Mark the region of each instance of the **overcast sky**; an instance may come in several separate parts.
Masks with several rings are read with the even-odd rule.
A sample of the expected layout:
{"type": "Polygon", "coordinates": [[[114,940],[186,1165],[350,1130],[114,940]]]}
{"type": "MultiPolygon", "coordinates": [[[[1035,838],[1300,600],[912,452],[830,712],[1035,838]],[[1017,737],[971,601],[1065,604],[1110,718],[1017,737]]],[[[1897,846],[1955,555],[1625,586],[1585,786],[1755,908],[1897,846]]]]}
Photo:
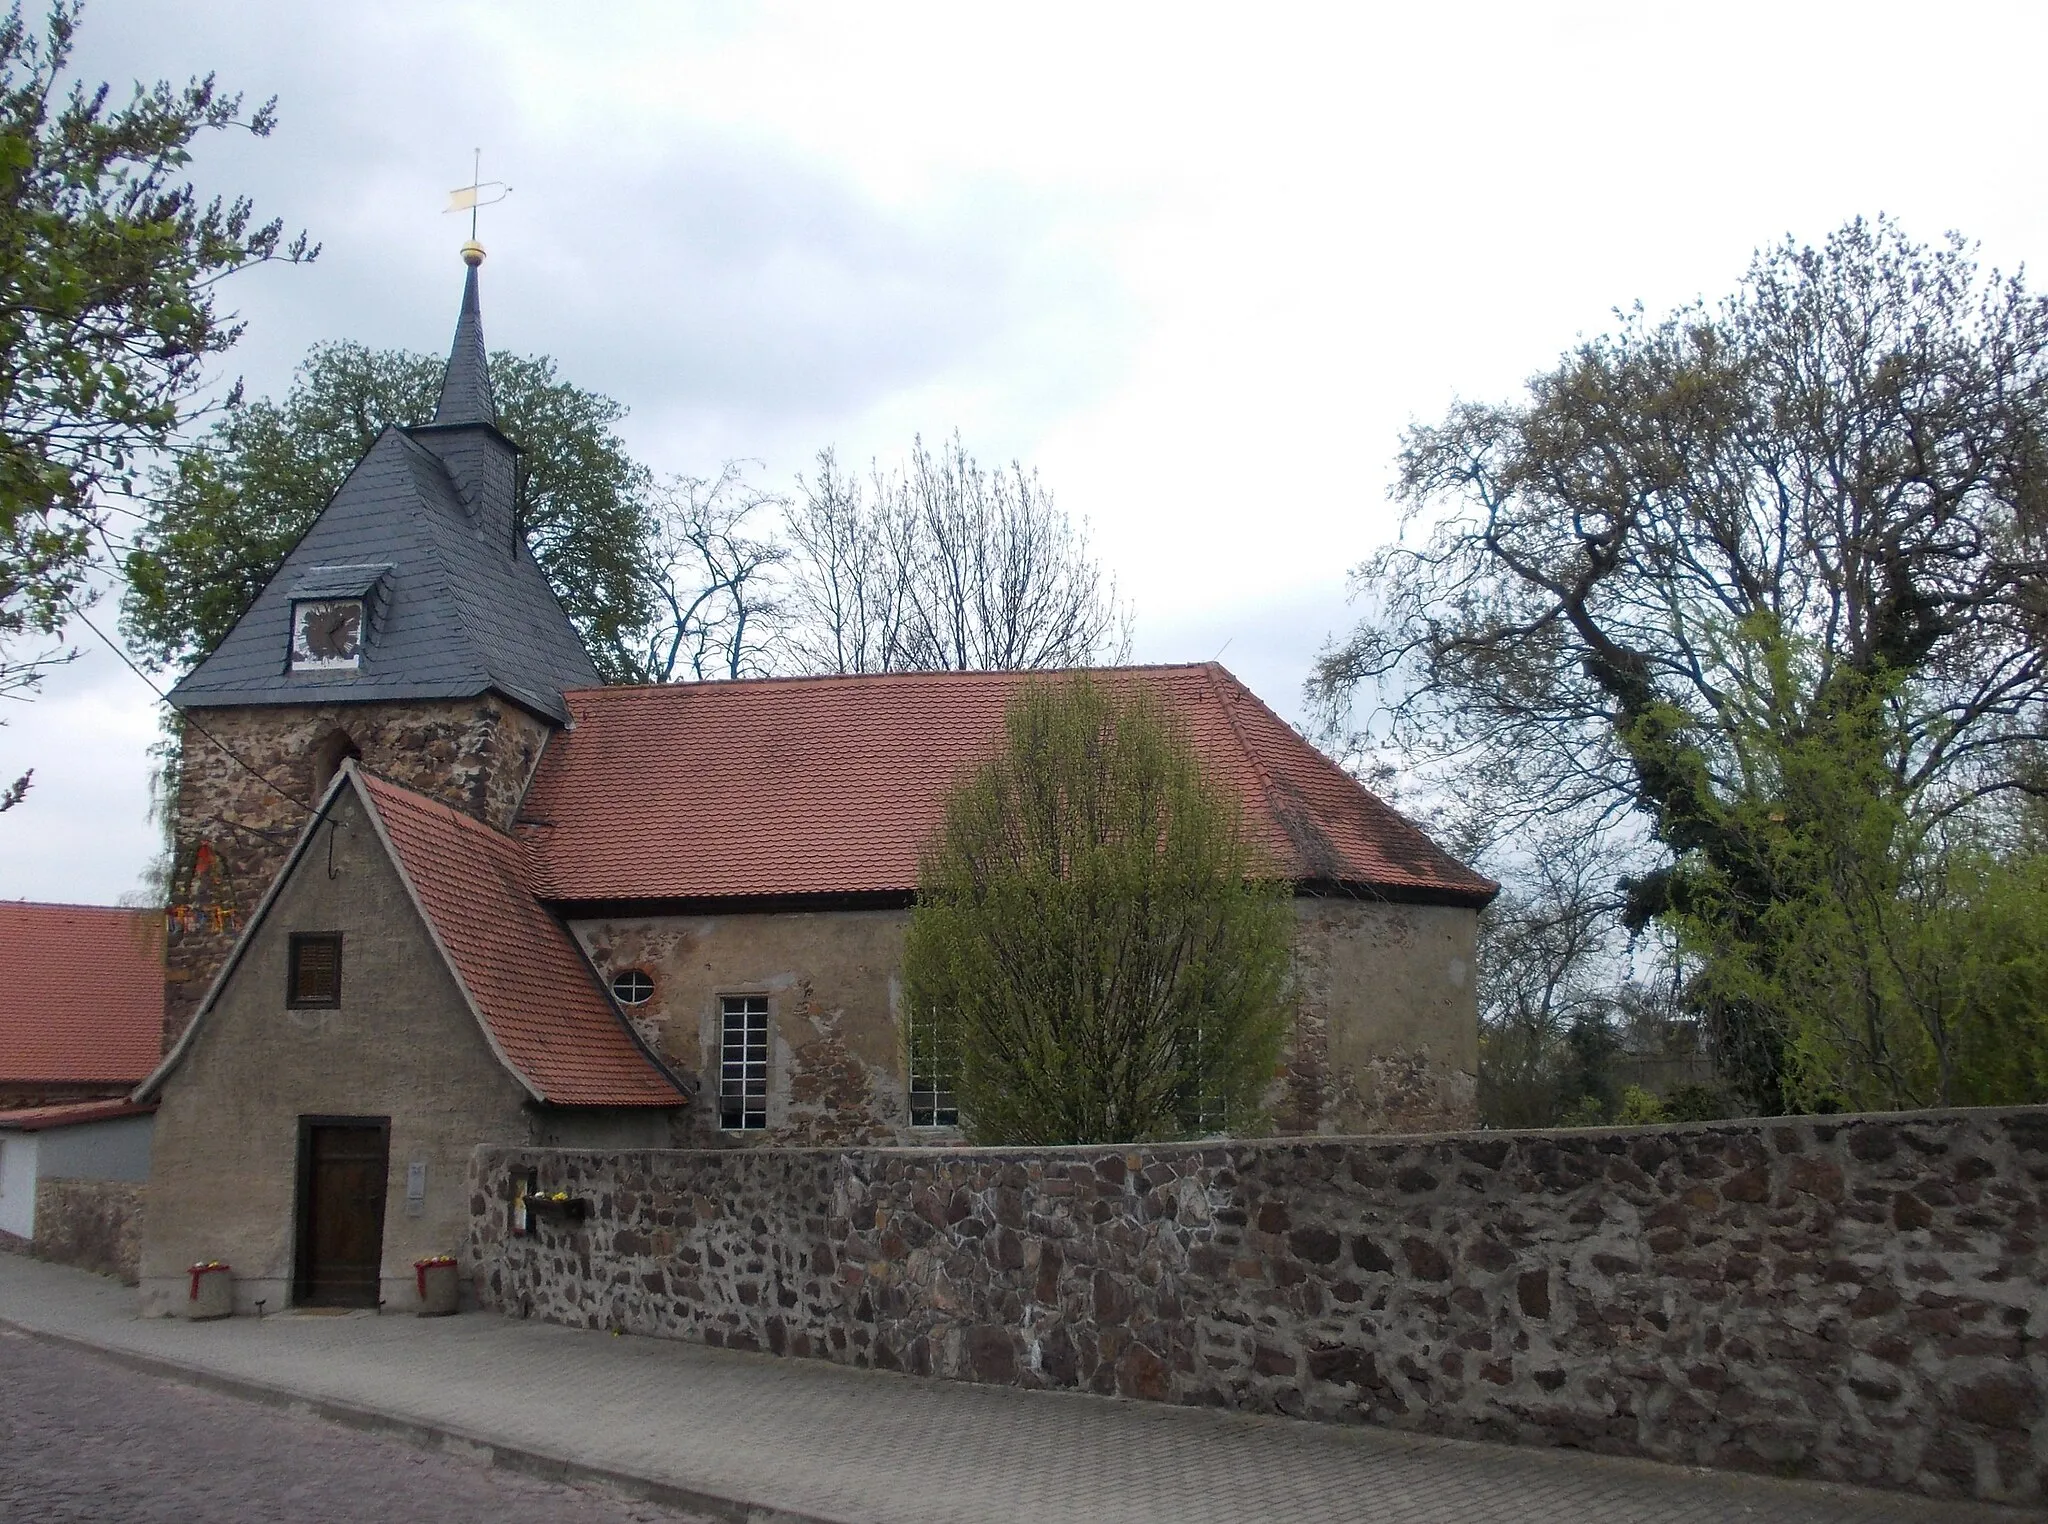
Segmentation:
{"type": "MultiPolygon", "coordinates": [[[[443,352],[459,296],[462,219],[439,214],[477,147],[514,195],[483,214],[485,327],[492,346],[557,356],[567,377],[628,404],[627,439],[656,470],[706,473],[737,457],[784,484],[826,443],[848,460],[900,458],[912,434],[959,431],[981,458],[1032,463],[1093,536],[1135,607],[1140,660],[1222,660],[1289,716],[1317,647],[1345,621],[1345,571],[1399,528],[1384,494],[1401,429],[1463,396],[1498,398],[1634,300],[1656,309],[1731,289],[1756,245],[1887,210],[1923,239],[1956,227],[2008,269],[2048,249],[2046,6],[1943,4],[1108,6],[320,3],[93,0],[86,18],[79,72],[120,82],[216,72],[228,87],[281,100],[272,139],[203,141],[197,176],[311,232],[325,251],[313,268],[260,270],[229,283],[249,331],[226,365],[257,393],[281,391],[308,344],[328,338],[443,352]]],[[[0,897],[107,901],[132,888],[155,840],[146,816],[154,699],[82,631],[87,655],[0,716],[0,778],[34,765],[36,789],[0,822],[0,897]]]]}

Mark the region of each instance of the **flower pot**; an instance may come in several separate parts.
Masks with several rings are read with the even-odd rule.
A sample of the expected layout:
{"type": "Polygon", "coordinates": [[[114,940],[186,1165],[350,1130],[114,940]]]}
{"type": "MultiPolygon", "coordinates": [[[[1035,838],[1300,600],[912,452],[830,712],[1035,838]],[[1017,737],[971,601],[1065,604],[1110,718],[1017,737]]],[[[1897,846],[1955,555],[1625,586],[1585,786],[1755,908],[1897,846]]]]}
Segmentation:
{"type": "Polygon", "coordinates": [[[189,1267],[189,1293],[185,1308],[186,1319],[195,1321],[228,1318],[233,1312],[233,1284],[231,1267],[225,1263],[210,1262],[189,1267]]]}
{"type": "Polygon", "coordinates": [[[421,1261],[416,1266],[416,1283],[419,1296],[418,1315],[423,1317],[454,1315],[459,1309],[459,1270],[456,1264],[441,1260],[421,1261]]]}

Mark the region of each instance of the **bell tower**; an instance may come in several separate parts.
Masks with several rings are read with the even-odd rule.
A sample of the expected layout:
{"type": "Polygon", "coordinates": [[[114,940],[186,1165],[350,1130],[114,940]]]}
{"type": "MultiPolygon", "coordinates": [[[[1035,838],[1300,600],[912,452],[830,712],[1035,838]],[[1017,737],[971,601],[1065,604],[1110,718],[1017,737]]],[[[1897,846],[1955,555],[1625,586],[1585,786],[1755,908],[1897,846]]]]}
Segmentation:
{"type": "Polygon", "coordinates": [[[498,429],[482,326],[478,277],[485,251],[473,241],[462,249],[466,281],[435,417],[413,428],[389,428],[373,443],[233,628],[169,696],[182,718],[180,774],[172,824],[174,863],[166,947],[165,1047],[181,1033],[345,758],[505,830],[550,733],[567,720],[563,691],[602,682],[528,546],[517,515],[518,445],[498,429]]]}

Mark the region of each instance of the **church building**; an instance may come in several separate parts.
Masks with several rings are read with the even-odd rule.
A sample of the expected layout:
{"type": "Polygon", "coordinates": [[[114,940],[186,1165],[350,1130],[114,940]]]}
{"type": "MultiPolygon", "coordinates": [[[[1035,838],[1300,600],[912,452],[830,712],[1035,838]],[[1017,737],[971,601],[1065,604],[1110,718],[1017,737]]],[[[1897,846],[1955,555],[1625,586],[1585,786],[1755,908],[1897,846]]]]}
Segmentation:
{"type": "MultiPolygon", "coordinates": [[[[241,1310],[313,1304],[410,1307],[415,1258],[456,1251],[467,1235],[469,1152],[483,1142],[596,1148],[945,1143],[960,1137],[945,1076],[910,1073],[899,969],[920,853],[955,779],[991,754],[1025,673],[927,673],[605,688],[526,544],[520,517],[520,447],[499,431],[489,386],[473,243],[455,338],[434,420],[378,438],[227,637],[172,692],[185,726],[174,830],[178,870],[166,939],[165,1058],[134,1098],[159,1104],[141,1266],[145,1311],[177,1311],[194,1262],[229,1261],[241,1310]]],[[[1322,755],[1218,665],[1106,669],[1106,685],[1148,692],[1173,712],[1296,885],[1296,1019],[1273,1095],[1276,1126],[1287,1133],[1418,1131],[1469,1125],[1475,1116],[1475,917],[1495,891],[1322,755]]]]}

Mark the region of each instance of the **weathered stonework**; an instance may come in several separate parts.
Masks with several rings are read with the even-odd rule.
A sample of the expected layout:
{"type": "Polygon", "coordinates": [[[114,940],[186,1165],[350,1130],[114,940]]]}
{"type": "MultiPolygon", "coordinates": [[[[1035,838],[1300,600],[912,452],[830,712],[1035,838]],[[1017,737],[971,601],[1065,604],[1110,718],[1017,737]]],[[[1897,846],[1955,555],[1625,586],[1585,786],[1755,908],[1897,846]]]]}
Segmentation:
{"type": "MultiPolygon", "coordinates": [[[[706,1077],[707,1094],[688,1119],[694,1141],[705,1147],[910,1144],[954,1135],[910,1127],[901,1033],[901,961],[910,911],[890,909],[601,919],[574,921],[570,927],[603,977],[638,968],[653,978],[653,996],[630,1014],[643,1036],[678,1069],[706,1077]],[[719,998],[755,994],[768,997],[771,1039],[767,1128],[722,1135],[714,1101],[720,1059],[719,998]]],[[[1477,1017],[1470,977],[1476,916],[1471,910],[1307,897],[1296,900],[1296,1017],[1270,1101],[1275,1130],[1283,1134],[1418,1131],[1471,1125],[1476,1119],[1477,1017]]]]}
{"type": "Polygon", "coordinates": [[[481,1147],[472,1160],[468,1261],[483,1301],[513,1314],[960,1379],[1293,1414],[2019,1501],[2048,1497],[2048,1298],[2039,1238],[2048,1183],[2048,1111],[2035,1109],[1741,1122],[1652,1129],[1046,1150],[748,1150],[612,1153],[481,1147]],[[587,1222],[544,1215],[532,1237],[510,1234],[510,1183],[523,1170],[591,1205],[587,1222]]]}
{"type": "Polygon", "coordinates": [[[507,829],[551,729],[545,722],[492,694],[471,700],[193,709],[184,728],[174,832],[174,867],[166,951],[165,1049],[181,1034],[307,821],[306,804],[315,801],[351,745],[368,769],[507,829]]]}
{"type": "Polygon", "coordinates": [[[137,1284],[144,1211],[144,1187],[140,1182],[55,1178],[44,1178],[37,1182],[35,1228],[32,1252],[38,1258],[113,1276],[130,1286],[137,1284]]]}
{"type": "Polygon", "coordinates": [[[631,1013],[643,1036],[677,1069],[706,1077],[705,1093],[680,1121],[691,1130],[682,1142],[708,1147],[748,1144],[879,1144],[931,1136],[909,1129],[906,1084],[899,1044],[900,967],[908,910],[872,910],[664,917],[573,922],[571,928],[604,978],[629,967],[645,970],[654,980],[653,997],[631,1013]],[[720,1056],[720,997],[763,994],[768,999],[771,1041],[767,1128],[745,1133],[720,1133],[715,1098],[720,1056]]]}
{"type": "Polygon", "coordinates": [[[1337,1135],[1449,1130],[1477,1123],[1476,912],[1465,908],[1411,905],[1359,899],[1298,897],[1294,970],[1299,1002],[1296,1039],[1287,1056],[1286,1098],[1274,1108],[1279,1132],[1337,1135]]]}

